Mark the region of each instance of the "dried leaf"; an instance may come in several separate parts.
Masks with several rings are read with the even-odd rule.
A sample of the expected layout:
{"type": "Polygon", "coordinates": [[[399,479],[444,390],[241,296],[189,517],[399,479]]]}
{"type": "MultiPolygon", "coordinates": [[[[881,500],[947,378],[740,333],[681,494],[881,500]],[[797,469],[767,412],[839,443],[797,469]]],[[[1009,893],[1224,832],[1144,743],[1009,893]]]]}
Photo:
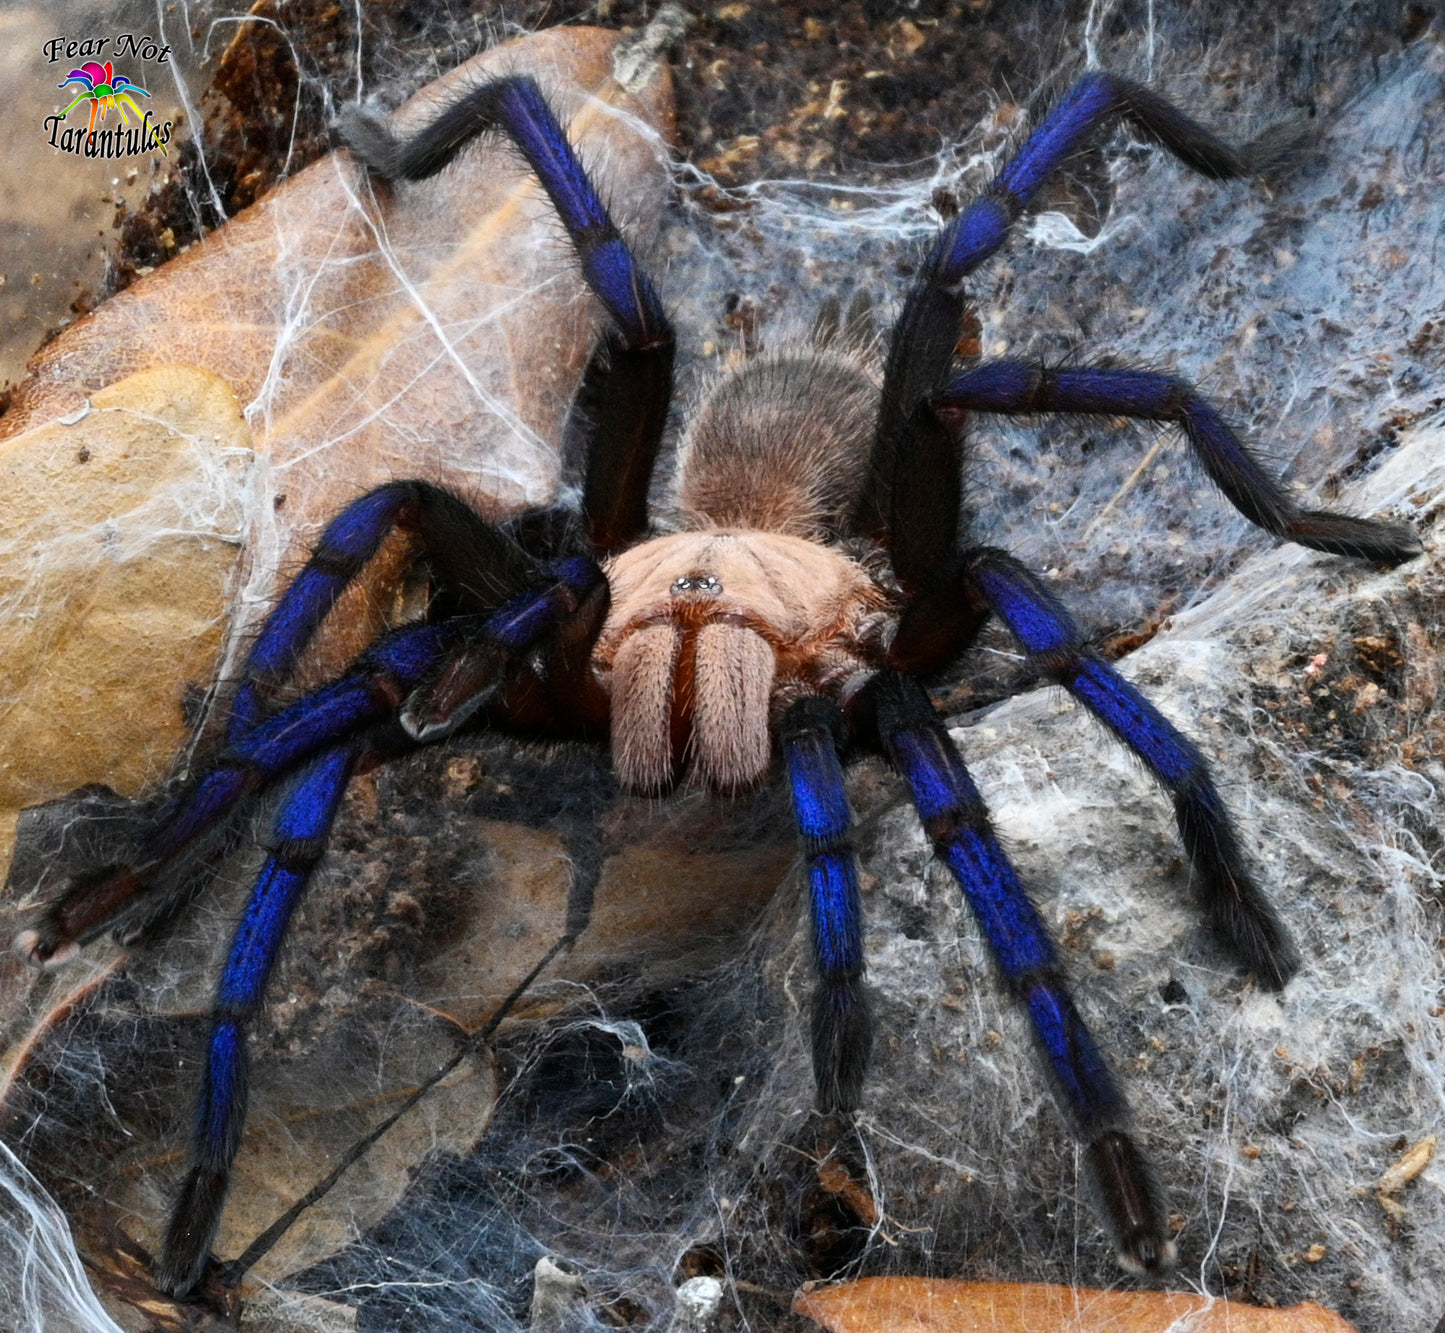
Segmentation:
{"type": "Polygon", "coordinates": [[[1403,1190],[1407,1184],[1422,1172],[1432,1159],[1437,1142],[1437,1135],[1430,1134],[1412,1145],[1380,1176],[1376,1188],[1382,1194],[1392,1194],[1403,1190]]]}
{"type": "MultiPolygon", "coordinates": [[[[261,459],[249,481],[244,578],[229,590],[238,612],[230,642],[243,643],[247,619],[265,611],[330,516],[367,487],[408,475],[451,484],[495,514],[550,499],[558,482],[558,445],[568,405],[597,334],[600,316],[536,181],[507,146],[494,138],[475,144],[446,172],[420,183],[374,184],[348,152],[336,152],[299,173],[215,233],[96,309],[40,351],[0,423],[0,441],[82,411],[89,399],[133,373],[179,362],[204,368],[230,384],[247,415],[261,459]]],[[[662,142],[672,125],[671,92],[665,66],[627,92],[610,75],[615,33],[563,27],[487,52],[424,89],[394,114],[402,129],[426,121],[441,101],[501,68],[537,76],[619,218],[644,245],[666,186],[662,142]]],[[[363,586],[344,601],[319,645],[318,675],[330,674],[375,634],[390,603],[363,586]]],[[[134,757],[127,738],[91,724],[80,731],[91,751],[84,779],[116,783],[119,771],[154,762],[134,757]]],[[[139,652],[157,688],[174,697],[182,681],[163,653],[139,652]]],[[[0,580],[30,577],[34,545],[15,549],[0,580]]],[[[57,714],[60,702],[41,696],[15,716],[17,726],[57,714]]],[[[67,771],[48,791],[26,793],[30,801],[57,794],[78,779],[67,771]]],[[[212,597],[206,619],[223,615],[224,599],[212,597]]],[[[106,488],[93,476],[95,504],[106,504],[106,488]]],[[[137,627],[142,637],[165,626],[137,627]]]]}
{"type": "Polygon", "coordinates": [[[249,434],[232,390],[215,375],[185,367],[166,367],[134,376],[93,395],[88,407],[0,442],[6,484],[0,502],[0,855],[5,855],[19,809],[97,779],[131,796],[164,774],[186,736],[181,697],[188,682],[208,683],[221,642],[222,614],[244,527],[242,492],[251,458],[249,434]]]}
{"type": "Polygon", "coordinates": [[[1187,1324],[1190,1333],[1354,1333],[1352,1324],[1310,1302],[1283,1310],[1268,1310],[1190,1294],[1106,1291],[1036,1284],[971,1283],[919,1278],[875,1278],[828,1287],[805,1289],[795,1298],[793,1310],[817,1321],[832,1333],[1044,1333],[1173,1333],[1187,1324]]]}

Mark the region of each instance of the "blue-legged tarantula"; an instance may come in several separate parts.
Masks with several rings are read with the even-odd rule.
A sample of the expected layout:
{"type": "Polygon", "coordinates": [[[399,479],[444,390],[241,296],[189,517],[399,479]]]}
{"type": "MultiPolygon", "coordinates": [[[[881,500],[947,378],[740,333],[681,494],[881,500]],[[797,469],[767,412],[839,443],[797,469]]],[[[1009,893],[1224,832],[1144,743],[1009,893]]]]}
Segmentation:
{"type": "Polygon", "coordinates": [[[221,755],[149,827],[138,856],[76,880],[17,941],[33,962],[56,965],[104,929],[160,917],[215,855],[240,800],[264,788],[277,790],[267,854],[218,985],[190,1164],[154,1271],[162,1289],[184,1295],[200,1281],[219,1221],[247,1107],[247,1039],[295,906],[319,860],[351,774],[467,726],[607,740],[622,783],[646,793],[689,780],[723,793],[760,783],[780,751],[810,884],[817,983],[811,1021],[818,1105],[846,1112],[861,1099],[870,1044],[859,899],[842,757],[879,752],[904,776],[923,825],[978,917],[1009,989],[1026,1009],[1060,1102],[1088,1154],[1122,1264],[1146,1272],[1168,1267],[1173,1255],[1160,1198],[1128,1129],[1125,1099],[1074,1006],[1048,934],[991,829],[985,806],[922,683],[966,653],[990,615],[1002,620],[1038,672],[1064,687],[1136,754],[1172,798],[1203,910],[1226,948],[1267,987],[1284,987],[1300,958],[1252,875],[1206,763],[1192,743],[1083,641],[1064,608],[1025,565],[959,531],[967,414],[1097,413],[1179,423],[1210,478],[1246,517],[1277,536],[1330,553],[1394,564],[1422,550],[1408,525],[1299,509],[1210,405],[1176,377],[1119,367],[1054,369],[1012,360],[958,363],[965,279],[997,250],[1052,170],[1101,126],[1120,115],[1199,173],[1220,180],[1252,172],[1268,149],[1233,149],[1144,86],[1097,72],[1079,81],[979,197],[937,237],[894,323],[880,380],[847,338],[749,363],[718,381],[684,432],[676,494],[681,530],[653,536],[647,496],[672,397],[674,337],[661,301],[614,225],[535,82],[506,76],[472,89],[406,141],[376,117],[353,109],[345,125],[351,146],[378,176],[418,180],[443,170],[476,134],[500,130],[521,153],[547,193],[611,328],[587,372],[592,427],[577,509],[534,511],[493,526],[453,493],[421,481],[398,481],[366,493],[336,517],[257,635],[230,706],[221,755]],[[345,589],[398,525],[415,534],[433,588],[426,616],[376,641],[340,678],[281,708],[267,705],[345,589]]]}

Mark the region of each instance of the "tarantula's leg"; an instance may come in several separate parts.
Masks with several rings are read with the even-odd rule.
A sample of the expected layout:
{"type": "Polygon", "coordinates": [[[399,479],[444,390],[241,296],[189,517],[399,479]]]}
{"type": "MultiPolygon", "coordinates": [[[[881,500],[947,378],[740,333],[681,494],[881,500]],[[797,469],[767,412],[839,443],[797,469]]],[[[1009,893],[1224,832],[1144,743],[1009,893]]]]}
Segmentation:
{"type": "Polygon", "coordinates": [[[77,947],[142,906],[142,895],[171,863],[205,845],[237,803],[321,751],[398,713],[410,740],[426,742],[445,734],[484,704],[505,681],[512,664],[574,618],[595,627],[606,610],[606,583],[599,567],[589,557],[570,557],[535,569],[540,585],[511,599],[489,617],[461,617],[401,628],[367,649],[345,675],[243,732],[221,755],[216,766],[187,788],[157,823],[133,865],[109,866],[74,886],[49,906],[37,925],[16,938],[17,949],[34,962],[59,966],[77,947]]]}
{"type": "Polygon", "coordinates": [[[1185,381],[1168,375],[1134,369],[1081,367],[1050,369],[1013,360],[981,364],[957,373],[936,398],[940,406],[1006,414],[1051,413],[1084,413],[1178,422],[1210,478],[1245,517],[1272,534],[1317,550],[1394,564],[1421,554],[1420,536],[1406,523],[1358,519],[1330,511],[1300,510],[1211,405],[1185,381]]]}
{"type": "Polygon", "coordinates": [[[597,437],[587,462],[583,500],[592,548],[609,554],[634,541],[647,529],[647,493],[671,398],[675,335],[656,291],[624,241],[535,80],[525,75],[496,79],[473,89],[442,110],[430,124],[406,140],[396,136],[385,119],[358,108],[347,109],[342,130],[351,148],[377,174],[388,179],[422,180],[444,169],[470,140],[483,133],[501,129],[519,150],[550,199],[574,247],[584,277],[609,314],[615,331],[603,353],[605,369],[598,372],[597,437]]]}
{"type": "Polygon", "coordinates": [[[857,871],[851,840],[851,819],[838,749],[846,730],[843,715],[834,705],[818,696],[807,696],[790,705],[781,722],[780,737],[790,782],[800,841],[807,863],[812,911],[814,956],[819,978],[813,1001],[812,1022],[813,1067],[819,1108],[826,1112],[854,1109],[858,1104],[871,1046],[871,1021],[862,982],[864,965],[857,871]]]}
{"type": "Polygon", "coordinates": [[[174,1206],[154,1272],[159,1289],[183,1297],[201,1277],[220,1220],[232,1164],[242,1138],[248,1098],[247,1028],[258,1011],[292,914],[324,850],[348,781],[362,749],[358,742],[334,747],[317,756],[290,781],[273,818],[267,845],[269,853],[236,931],[215,999],[205,1068],[193,1136],[190,1165],[174,1206]]]}
{"type": "Polygon", "coordinates": [[[1127,1105],[1102,1055],[1072,1001],[1046,929],[993,832],[985,806],[957,750],[922,687],[905,675],[885,670],[866,686],[854,702],[854,716],[870,731],[909,784],[916,809],[938,857],[948,865],[980,923],[995,958],[1013,994],[1026,1009],[1060,1101],[1085,1145],[1105,1212],[1118,1242],[1120,1263],[1135,1271],[1155,1272],[1173,1265],[1173,1247],[1164,1230],[1162,1205],[1139,1150],[1126,1131],[1127,1105]]]}
{"type": "Polygon", "coordinates": [[[47,907],[39,922],[16,937],[16,949],[35,964],[59,967],[80,946],[138,911],[151,911],[147,891],[179,857],[200,853],[225,825],[227,817],[240,801],[320,747],[326,747],[391,710],[443,655],[447,632],[441,626],[421,625],[402,629],[370,648],[347,676],[301,700],[249,733],[246,753],[226,752],[216,767],[188,786],[160,817],[132,863],[107,866],[75,884],[47,907]]]}
{"type": "Polygon", "coordinates": [[[886,537],[894,526],[893,485],[912,443],[911,420],[919,404],[939,386],[954,360],[965,304],[962,281],[1001,247],[1012,224],[1022,215],[1047,177],[1100,127],[1120,115],[1191,168],[1214,179],[1236,178],[1262,168],[1281,146],[1279,133],[1269,134],[1240,150],[1232,147],[1149,88],[1115,75],[1093,71],[1079,80],[1004,167],[988,190],[968,207],[943,231],[915,280],[891,335],[874,454],[854,527],[870,535],[886,537]]]}
{"type": "Polygon", "coordinates": [[[1229,814],[1198,748],[1111,666],[1086,650],[1072,618],[1036,576],[1002,551],[979,547],[961,557],[959,594],[999,616],[1027,653],[1031,667],[1061,684],[1143,762],[1173,799],[1179,830],[1193,867],[1202,907],[1211,925],[1241,962],[1271,989],[1281,989],[1300,966],[1300,958],[1286,930],[1247,867],[1229,814]]]}

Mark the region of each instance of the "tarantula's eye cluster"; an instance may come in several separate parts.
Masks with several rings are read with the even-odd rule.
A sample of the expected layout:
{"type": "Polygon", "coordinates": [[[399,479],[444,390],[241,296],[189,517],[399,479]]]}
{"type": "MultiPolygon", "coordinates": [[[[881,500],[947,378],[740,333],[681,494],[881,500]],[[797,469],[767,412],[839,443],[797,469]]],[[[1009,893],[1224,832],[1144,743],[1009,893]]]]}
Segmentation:
{"type": "Polygon", "coordinates": [[[680,595],[690,593],[717,597],[723,592],[721,583],[712,575],[703,573],[696,573],[681,577],[673,583],[671,590],[674,595],[680,595]]]}
{"type": "Polygon", "coordinates": [[[614,558],[608,569],[613,604],[592,659],[609,688],[613,752],[619,778],[637,791],[659,791],[687,775],[718,791],[735,792],[756,784],[768,772],[777,705],[802,689],[823,690],[864,665],[867,617],[881,605],[882,596],[868,576],[840,551],[775,531],[724,531],[676,533],[646,542],[614,558]]]}

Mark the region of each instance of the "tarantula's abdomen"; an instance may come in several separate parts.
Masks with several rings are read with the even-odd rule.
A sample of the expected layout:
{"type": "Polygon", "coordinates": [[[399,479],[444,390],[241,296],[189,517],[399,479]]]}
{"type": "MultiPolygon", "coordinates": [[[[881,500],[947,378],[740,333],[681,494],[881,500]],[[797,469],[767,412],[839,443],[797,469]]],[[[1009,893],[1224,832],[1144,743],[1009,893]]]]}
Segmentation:
{"type": "Polygon", "coordinates": [[[706,395],[689,425],[679,451],[678,505],[689,526],[764,530],[821,540],[844,531],[860,495],[873,438],[879,389],[858,356],[811,348],[786,354],[758,358],[725,375],[706,395]]]}
{"type": "Polygon", "coordinates": [[[594,654],[594,665],[609,693],[613,759],[621,781],[638,791],[663,790],[686,775],[723,793],[745,789],[763,778],[771,760],[774,700],[802,689],[827,689],[868,664],[863,625],[885,605],[882,593],[860,568],[837,550],[779,533],[751,531],[682,533],[655,539],[617,556],[607,568],[613,601],[594,654]]]}

